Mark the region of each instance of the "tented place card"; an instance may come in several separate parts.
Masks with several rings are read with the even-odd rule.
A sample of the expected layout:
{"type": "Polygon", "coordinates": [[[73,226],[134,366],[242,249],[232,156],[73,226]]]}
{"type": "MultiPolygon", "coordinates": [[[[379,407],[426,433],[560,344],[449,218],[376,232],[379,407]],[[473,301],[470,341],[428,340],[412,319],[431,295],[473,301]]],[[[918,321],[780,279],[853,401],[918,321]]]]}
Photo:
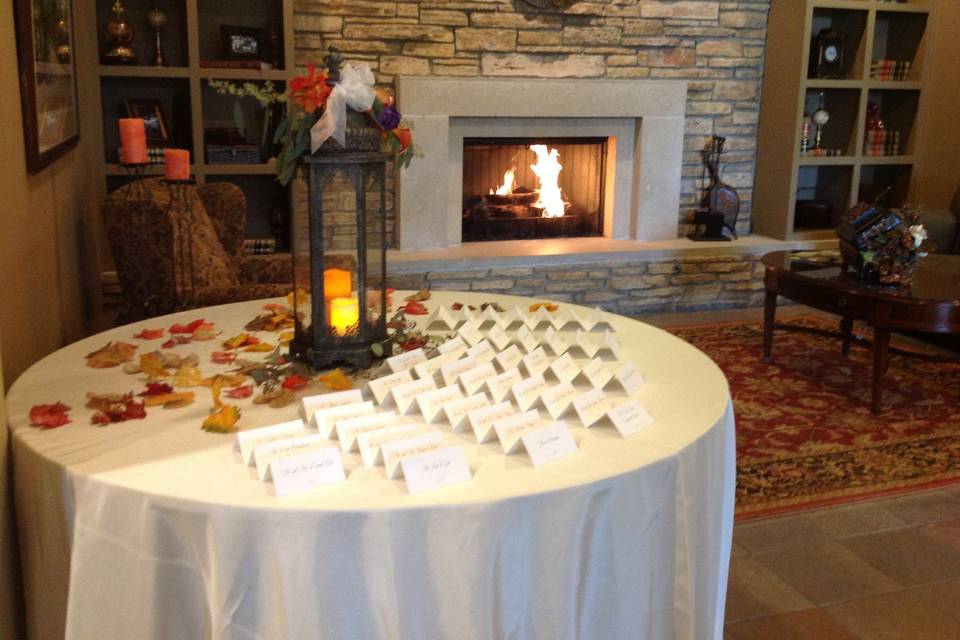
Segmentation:
{"type": "Polygon", "coordinates": [[[565,327],[568,324],[572,322],[576,322],[571,313],[567,309],[563,309],[551,314],[551,325],[555,330],[559,331],[565,327]]]}
{"type": "Polygon", "coordinates": [[[499,352],[507,348],[511,344],[511,339],[507,333],[498,325],[494,325],[487,333],[487,339],[494,347],[499,352]]]}
{"type": "Polygon", "coordinates": [[[573,400],[574,407],[584,427],[590,427],[605,415],[608,404],[608,399],[603,390],[598,388],[585,393],[579,396],[573,400]]]}
{"type": "Polygon", "coordinates": [[[590,330],[615,331],[609,319],[609,314],[598,307],[594,307],[591,311],[594,322],[590,330]]]}
{"type": "Polygon", "coordinates": [[[552,326],[553,320],[553,316],[544,306],[540,306],[537,310],[533,315],[537,322],[536,326],[547,325],[552,326]]]}
{"type": "Polygon", "coordinates": [[[619,341],[614,333],[610,331],[603,332],[600,346],[601,350],[609,352],[616,359],[620,359],[621,353],[621,346],[619,341]]]}
{"type": "Polygon", "coordinates": [[[393,388],[414,381],[411,371],[407,370],[372,380],[367,384],[377,403],[383,405],[386,400],[390,399],[390,393],[393,388]]]}
{"type": "Polygon", "coordinates": [[[502,329],[506,330],[519,321],[515,313],[515,310],[509,310],[502,313],[496,314],[495,324],[502,329]]]}
{"type": "Polygon", "coordinates": [[[309,418],[316,410],[362,402],[363,401],[362,392],[358,389],[353,390],[315,395],[304,397],[301,401],[302,414],[305,419],[309,418]]]}
{"type": "Polygon", "coordinates": [[[613,375],[603,360],[599,358],[594,358],[588,364],[584,366],[581,373],[594,388],[601,389],[609,382],[613,375]]]}
{"type": "Polygon", "coordinates": [[[500,352],[494,359],[501,371],[506,371],[518,367],[524,356],[516,345],[511,345],[500,352]]]}
{"type": "Polygon", "coordinates": [[[380,413],[337,421],[334,426],[340,443],[341,450],[345,453],[357,449],[356,437],[362,433],[400,425],[400,419],[394,411],[380,413]]]}
{"type": "Polygon", "coordinates": [[[479,329],[483,324],[484,320],[480,312],[477,311],[466,306],[464,306],[461,311],[462,314],[467,324],[475,325],[479,329]]]}
{"type": "Polygon", "coordinates": [[[388,478],[395,478],[402,470],[399,463],[403,458],[435,450],[441,448],[443,443],[443,437],[440,432],[435,431],[406,438],[387,442],[381,444],[381,451],[388,478]]]}
{"type": "Polygon", "coordinates": [[[549,327],[546,332],[543,339],[543,343],[549,348],[553,355],[558,356],[566,352],[569,348],[569,344],[553,327],[549,327]]]}
{"type": "Polygon", "coordinates": [[[423,393],[417,396],[416,401],[421,414],[426,422],[430,423],[441,414],[442,407],[447,403],[464,398],[458,384],[453,384],[423,393]]]}
{"type": "Polygon", "coordinates": [[[381,445],[386,442],[408,438],[423,432],[425,428],[421,425],[408,424],[394,427],[387,427],[357,434],[356,441],[364,466],[371,467],[382,463],[381,445]]]}
{"type": "Polygon", "coordinates": [[[569,353],[565,353],[551,363],[548,368],[551,375],[561,382],[570,382],[578,376],[581,370],[569,353]]]}
{"type": "Polygon", "coordinates": [[[269,442],[256,446],[253,450],[253,460],[260,480],[265,480],[269,478],[269,465],[270,461],[283,455],[312,448],[324,447],[328,444],[323,437],[317,434],[300,436],[269,442]]]}
{"type": "Polygon", "coordinates": [[[514,414],[494,421],[493,427],[496,434],[505,454],[509,454],[518,450],[518,447],[521,443],[520,436],[523,431],[534,427],[538,425],[540,421],[540,415],[538,410],[534,409],[520,414],[514,414]]]}
{"type": "Polygon", "coordinates": [[[314,425],[325,438],[331,438],[333,433],[335,423],[339,420],[348,419],[375,413],[376,409],[372,400],[360,403],[356,403],[325,409],[320,409],[314,412],[311,418],[311,424],[314,425]]]}
{"type": "Polygon", "coordinates": [[[272,478],[277,496],[283,497],[307,491],[321,486],[343,482],[346,478],[339,452],[336,447],[328,447],[318,450],[312,450],[297,454],[285,456],[271,460],[269,467],[269,474],[272,478]]]}
{"type": "Polygon", "coordinates": [[[499,313],[495,311],[492,305],[489,305],[480,313],[482,326],[489,326],[497,324],[500,317],[499,313]]]}
{"type": "Polygon", "coordinates": [[[407,487],[411,495],[469,481],[472,477],[463,447],[447,447],[415,455],[404,457],[400,462],[407,487]]]}
{"type": "Polygon", "coordinates": [[[532,333],[528,327],[522,326],[516,333],[515,341],[522,347],[525,353],[529,353],[539,347],[540,343],[539,339],[532,333]]]}
{"type": "Polygon", "coordinates": [[[467,353],[468,356],[474,358],[479,365],[493,361],[496,353],[490,343],[485,339],[468,348],[467,353]]]}
{"type": "Polygon", "coordinates": [[[386,363],[391,372],[395,373],[412,369],[415,365],[426,361],[427,359],[425,352],[421,347],[386,359],[386,363]]]}
{"type": "Polygon", "coordinates": [[[542,374],[537,374],[512,386],[512,393],[521,411],[527,411],[536,403],[540,396],[548,387],[547,383],[542,374]]]}
{"type": "Polygon", "coordinates": [[[573,454],[578,450],[576,443],[564,421],[557,421],[546,427],[529,429],[521,433],[520,438],[534,466],[539,467],[545,464],[573,454]]]}
{"type": "Polygon", "coordinates": [[[465,341],[459,336],[456,336],[440,344],[437,348],[438,352],[445,355],[451,353],[463,353],[468,347],[465,341]]]}
{"type": "Polygon", "coordinates": [[[479,324],[479,322],[468,323],[465,324],[458,330],[457,335],[463,339],[467,344],[468,346],[472,346],[480,342],[484,336],[479,324]]]}
{"type": "Polygon", "coordinates": [[[589,312],[583,313],[574,310],[571,312],[574,319],[583,331],[591,331],[597,323],[597,319],[594,314],[589,312]]]}
{"type": "Polygon", "coordinates": [[[519,307],[516,307],[514,312],[516,316],[527,330],[532,331],[540,324],[540,319],[533,315],[527,313],[519,307]]]}
{"type": "Polygon", "coordinates": [[[631,363],[627,363],[620,368],[614,376],[620,385],[630,397],[636,395],[643,386],[645,382],[643,375],[637,369],[635,365],[631,363]]]}
{"type": "Polygon", "coordinates": [[[467,415],[474,410],[489,406],[489,404],[486,394],[482,393],[477,393],[458,400],[454,400],[448,403],[443,406],[443,411],[447,420],[450,424],[453,431],[460,431],[467,426],[467,415]]]}
{"type": "Polygon", "coordinates": [[[265,427],[240,432],[236,433],[235,448],[239,450],[241,458],[246,465],[250,465],[252,461],[252,453],[254,448],[260,445],[301,435],[307,435],[304,422],[298,419],[265,427]]]}
{"type": "Polygon", "coordinates": [[[514,414],[514,410],[513,405],[509,402],[502,402],[491,406],[479,408],[468,412],[468,421],[476,437],[478,442],[483,443],[490,439],[493,432],[493,425],[495,421],[514,414]]]}
{"type": "Polygon", "coordinates": [[[567,410],[578,393],[570,382],[564,382],[558,385],[548,387],[540,396],[541,402],[553,419],[557,421],[567,410]]]}
{"type": "Polygon", "coordinates": [[[444,306],[442,306],[432,312],[427,321],[427,329],[436,328],[438,325],[450,330],[454,329],[459,325],[459,320],[455,318],[449,309],[444,306]]]}
{"type": "Polygon", "coordinates": [[[428,378],[433,378],[443,365],[457,360],[459,354],[453,353],[448,354],[441,354],[435,357],[414,365],[413,370],[417,377],[421,379],[428,378]]]}
{"type": "Polygon", "coordinates": [[[489,380],[497,376],[496,370],[492,363],[487,362],[462,373],[459,377],[459,383],[467,394],[471,395],[475,393],[489,380]]]}
{"type": "Polygon", "coordinates": [[[575,338],[576,344],[579,348],[587,357],[592,358],[596,355],[600,348],[600,344],[592,335],[585,331],[578,330],[575,338]]]}
{"type": "Polygon", "coordinates": [[[461,374],[469,370],[475,368],[479,364],[472,357],[467,357],[442,365],[441,368],[441,374],[444,384],[448,385],[457,383],[461,374]]]}
{"type": "Polygon", "coordinates": [[[433,378],[427,378],[409,382],[393,387],[391,391],[391,396],[400,414],[408,414],[414,407],[414,401],[417,395],[437,388],[433,378]]]}
{"type": "Polygon", "coordinates": [[[534,376],[542,374],[549,367],[549,358],[543,348],[538,347],[523,357],[522,364],[528,376],[534,376]]]}
{"type": "Polygon", "coordinates": [[[493,378],[486,381],[486,388],[495,403],[503,401],[510,392],[512,388],[524,379],[518,368],[509,369],[493,378]]]}
{"type": "Polygon", "coordinates": [[[607,411],[607,416],[622,437],[626,438],[631,436],[638,432],[643,428],[653,423],[654,420],[638,400],[629,400],[607,411]]]}

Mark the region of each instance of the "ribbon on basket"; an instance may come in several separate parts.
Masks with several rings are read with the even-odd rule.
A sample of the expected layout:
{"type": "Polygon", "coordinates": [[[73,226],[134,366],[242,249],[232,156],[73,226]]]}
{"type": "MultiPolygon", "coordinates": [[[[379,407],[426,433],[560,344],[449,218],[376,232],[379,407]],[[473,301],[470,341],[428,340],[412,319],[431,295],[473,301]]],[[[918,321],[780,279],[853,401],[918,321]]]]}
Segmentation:
{"type": "Polygon", "coordinates": [[[348,62],[342,68],[339,82],[333,89],[327,101],[326,108],[323,114],[310,130],[311,142],[311,152],[315,152],[329,137],[335,139],[342,147],[346,146],[345,138],[347,115],[346,110],[347,106],[357,111],[364,112],[371,109],[375,98],[374,87],[375,81],[373,73],[368,65],[362,63],[348,62]]]}

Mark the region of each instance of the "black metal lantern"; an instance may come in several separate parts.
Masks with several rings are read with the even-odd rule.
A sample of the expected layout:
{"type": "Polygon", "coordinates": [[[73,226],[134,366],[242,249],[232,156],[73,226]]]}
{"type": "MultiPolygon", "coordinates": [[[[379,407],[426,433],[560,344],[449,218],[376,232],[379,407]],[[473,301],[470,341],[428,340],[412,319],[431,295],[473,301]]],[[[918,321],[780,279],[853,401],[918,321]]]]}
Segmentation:
{"type": "Polygon", "coordinates": [[[291,343],[291,353],[319,369],[342,363],[368,367],[374,358],[373,345],[380,344],[384,350],[377,355],[389,355],[386,326],[387,310],[386,263],[386,164],[390,156],[379,152],[326,152],[322,149],[304,160],[308,174],[309,200],[305,221],[294,219],[294,306],[296,315],[295,336],[291,343]]]}

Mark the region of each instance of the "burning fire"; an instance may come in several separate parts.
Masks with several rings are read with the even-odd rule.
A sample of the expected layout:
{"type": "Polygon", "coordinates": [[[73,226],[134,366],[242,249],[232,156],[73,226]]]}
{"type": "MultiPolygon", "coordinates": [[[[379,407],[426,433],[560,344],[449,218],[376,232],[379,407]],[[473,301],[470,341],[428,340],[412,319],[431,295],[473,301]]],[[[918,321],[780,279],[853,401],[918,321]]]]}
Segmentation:
{"type": "Polygon", "coordinates": [[[558,177],[562,167],[559,162],[559,152],[555,149],[547,149],[546,145],[531,145],[530,149],[537,155],[537,163],[530,167],[538,177],[540,183],[539,198],[534,207],[543,208],[545,217],[563,217],[565,210],[564,203],[558,181],[558,177]]]}
{"type": "Polygon", "coordinates": [[[494,191],[493,189],[489,190],[491,194],[500,195],[510,195],[513,191],[515,176],[515,169],[511,169],[506,171],[503,177],[503,184],[494,191]]]}

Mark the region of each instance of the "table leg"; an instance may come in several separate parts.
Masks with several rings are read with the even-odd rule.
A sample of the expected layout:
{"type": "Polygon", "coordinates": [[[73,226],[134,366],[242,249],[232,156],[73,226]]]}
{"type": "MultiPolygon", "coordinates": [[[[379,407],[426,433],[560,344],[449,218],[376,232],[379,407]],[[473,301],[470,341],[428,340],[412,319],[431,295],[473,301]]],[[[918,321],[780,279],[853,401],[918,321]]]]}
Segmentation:
{"type": "Polygon", "coordinates": [[[873,354],[872,395],[871,410],[875,413],[881,412],[882,396],[881,383],[888,366],[888,352],[890,333],[889,329],[878,327],[874,329],[873,354]]]}
{"type": "Polygon", "coordinates": [[[764,362],[770,362],[771,358],[773,334],[777,301],[777,293],[768,289],[765,293],[764,316],[763,353],[762,358],[764,362]]]}
{"type": "Polygon", "coordinates": [[[853,319],[848,317],[843,317],[840,323],[840,328],[842,336],[842,356],[848,356],[849,354],[852,337],[853,319]]]}

